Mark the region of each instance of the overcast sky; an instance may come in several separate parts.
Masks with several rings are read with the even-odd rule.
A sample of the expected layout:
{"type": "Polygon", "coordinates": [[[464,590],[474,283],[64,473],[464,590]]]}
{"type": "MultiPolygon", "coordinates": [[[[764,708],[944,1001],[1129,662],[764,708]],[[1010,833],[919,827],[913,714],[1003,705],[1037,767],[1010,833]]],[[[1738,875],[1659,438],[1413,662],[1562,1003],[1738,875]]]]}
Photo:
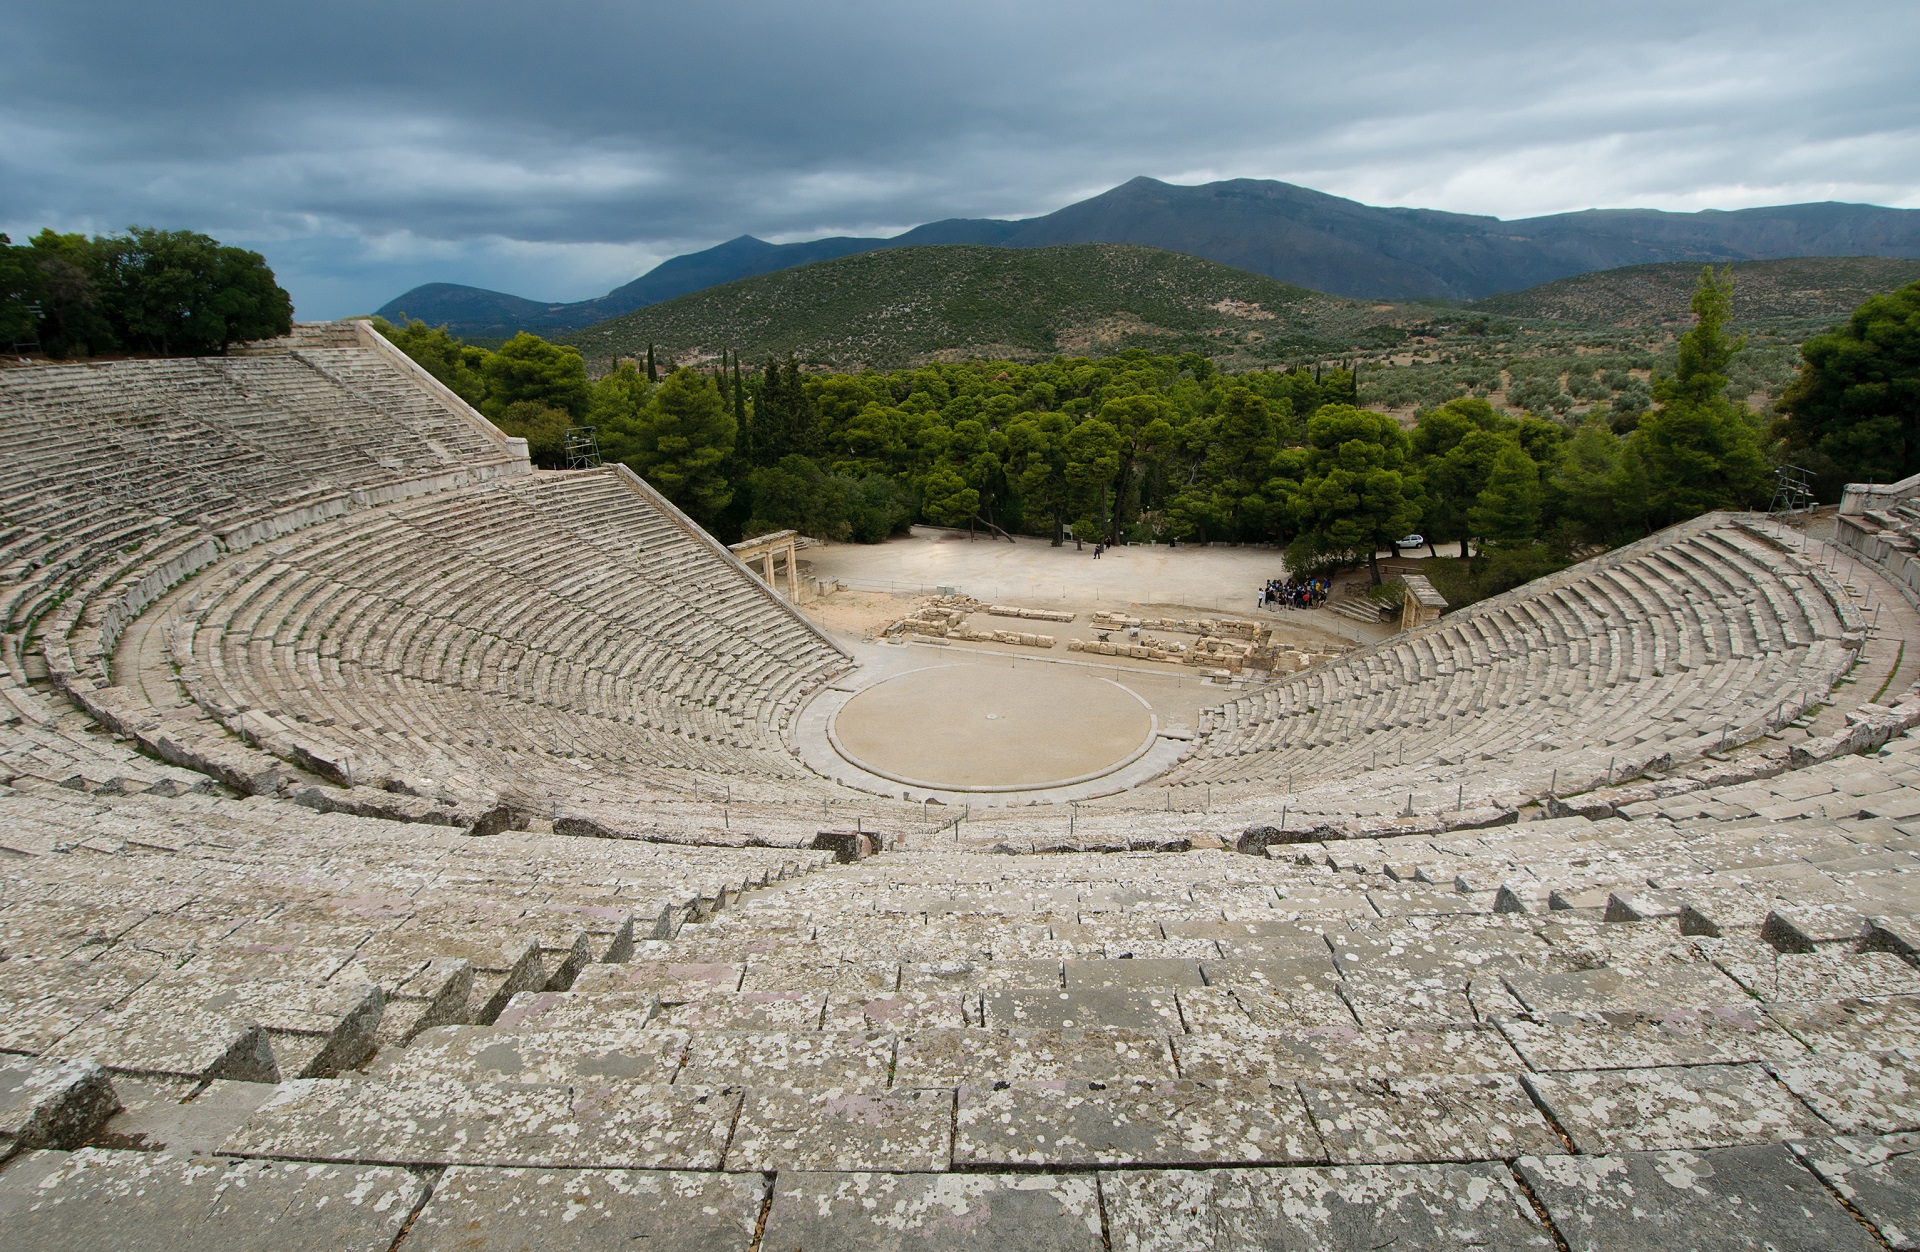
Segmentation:
{"type": "Polygon", "coordinates": [[[1141,174],[1186,184],[1239,176],[1281,179],[1364,201],[1516,217],[1593,207],[1725,208],[1831,199],[1920,208],[1920,2],[1865,0],[1823,8],[1797,0],[1545,2],[1106,3],[635,2],[242,4],[0,0],[0,227],[19,241],[42,226],[98,232],[135,223],[198,229],[263,251],[307,318],[368,311],[422,281],[464,282],[557,301],[595,296],[672,256],[748,232],[777,242],[833,234],[890,234],[939,217],[1042,214],[1141,174]]]}

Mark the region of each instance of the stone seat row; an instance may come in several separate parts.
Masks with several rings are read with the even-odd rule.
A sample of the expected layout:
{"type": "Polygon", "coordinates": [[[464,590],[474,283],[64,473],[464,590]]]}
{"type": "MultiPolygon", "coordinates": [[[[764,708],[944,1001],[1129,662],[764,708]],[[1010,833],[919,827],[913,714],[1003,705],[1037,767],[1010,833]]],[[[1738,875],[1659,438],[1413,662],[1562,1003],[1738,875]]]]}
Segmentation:
{"type": "Polygon", "coordinates": [[[257,1081],[339,1071],[363,1063],[380,1041],[396,1042],[441,1022],[489,1021],[520,991],[563,988],[594,962],[627,960],[634,943],[662,937],[765,883],[821,866],[828,854],[691,848],[520,835],[495,836],[483,850],[458,836],[364,819],[320,815],[265,799],[87,797],[57,789],[0,792],[9,857],[0,923],[0,1051],[94,1060],[121,1074],[188,1083],[217,1078],[257,1081]]]}
{"type": "Polygon", "coordinates": [[[1342,782],[1381,766],[1418,762],[1428,775],[1382,781],[1383,785],[1416,788],[1464,760],[1514,758],[1535,793],[1567,762],[1555,759],[1571,744],[1585,767],[1600,754],[1689,757],[1719,744],[1729,732],[1783,724],[1820,699],[1851,663],[1860,639],[1858,614],[1821,572],[1743,526],[1720,521],[1661,536],[1582,576],[1577,571],[1448,618],[1437,626],[1249,694],[1217,712],[1200,758],[1172,777],[1178,783],[1342,782]],[[1652,576],[1662,570],[1697,570],[1698,584],[1652,576]],[[1541,748],[1538,758],[1514,757],[1541,748]]]}
{"type": "Polygon", "coordinates": [[[1360,1166],[1187,1170],[1102,1170],[1094,1174],[852,1174],[540,1169],[459,1166],[427,1176],[394,1166],[330,1166],[94,1148],[33,1152],[0,1178],[0,1219],[28,1248],[81,1239],[94,1246],[137,1246],[158,1227],[198,1246],[238,1246],[263,1237],[281,1246],[422,1250],[485,1245],[600,1246],[620,1238],[673,1249],[900,1246],[957,1247],[974,1240],[1012,1248],[1160,1250],[1354,1246],[1537,1248],[1627,1247],[1654,1231],[1677,1247],[1760,1242],[1790,1227],[1811,1247],[1869,1249],[1885,1245],[1851,1215],[1899,1238],[1910,1222],[1911,1143],[1838,1138],[1789,1151],[1777,1147],[1522,1158],[1513,1165],[1360,1166]]]}
{"type": "Polygon", "coordinates": [[[1714,937],[1688,936],[1669,920],[1607,921],[1589,911],[1507,917],[1485,907],[1382,917],[1383,887],[1337,900],[1327,884],[1357,871],[1274,859],[1228,876],[1217,855],[1051,858],[1014,868],[966,854],[898,854],[770,892],[580,977],[567,992],[517,996],[491,1028],[440,1028],[384,1053],[364,1079],[311,1082],[256,1108],[223,1144],[226,1151],[376,1162],[551,1165],[563,1140],[574,1164],[737,1170],[901,1171],[1506,1160],[1556,1149],[1595,1159],[1633,1151],[1708,1151],[1910,1130],[1914,1064],[1903,1055],[1920,1026],[1914,966],[1886,952],[1832,953],[1862,972],[1851,1000],[1803,978],[1786,997],[1741,980],[1761,964],[1821,955],[1779,950],[1760,928],[1714,937]]]}
{"type": "Polygon", "coordinates": [[[242,433],[264,428],[272,439],[307,439],[318,449],[334,434],[343,453],[357,450],[352,435],[375,435],[379,444],[431,453],[429,441],[443,446],[435,456],[481,458],[500,454],[499,444],[482,438],[480,429],[437,401],[372,344],[302,349],[243,357],[116,362],[102,366],[56,366],[30,371],[16,379],[18,395],[62,406],[76,418],[137,423],[150,439],[183,440],[218,425],[242,433]]]}
{"type": "MultiPolygon", "coordinates": [[[[592,761],[616,772],[649,765],[695,774],[757,776],[820,792],[824,785],[800,769],[780,743],[780,726],[799,700],[841,658],[732,571],[732,599],[705,605],[685,589],[661,587],[639,556],[647,541],[607,540],[629,555],[609,569],[587,571],[528,555],[568,546],[581,533],[609,534],[637,496],[609,474],[537,476],[527,487],[483,487],[352,515],[210,574],[190,591],[169,632],[171,663],[187,696],[230,725],[263,714],[381,769],[412,770],[423,755],[460,762],[470,772],[541,773],[543,756],[592,761]],[[505,515],[516,541],[495,560],[475,542],[500,531],[505,515]],[[420,579],[421,569],[458,571],[458,579],[420,579]],[[543,503],[547,490],[566,493],[566,511],[543,503]]],[[[695,544],[673,527],[651,540],[681,550],[695,544]]],[[[578,778],[578,767],[562,761],[559,778],[578,778]]],[[[528,793],[559,789],[551,775],[528,793]]]]}
{"type": "MultiPolygon", "coordinates": [[[[583,604],[579,589],[554,588],[569,603],[578,603],[590,613],[603,613],[609,624],[604,630],[611,630],[613,622],[620,622],[621,627],[663,635],[669,645],[679,642],[676,636],[697,635],[697,630],[686,630],[691,626],[703,626],[712,633],[710,618],[700,619],[695,610],[684,604],[678,613],[667,616],[655,606],[655,613],[660,613],[659,625],[644,619],[634,622],[626,597],[632,597],[634,590],[625,584],[615,585],[610,575],[600,588],[592,588],[583,604]],[[592,601],[605,601],[610,594],[616,597],[608,609],[601,609],[592,601]]],[[[423,590],[428,612],[459,620],[474,620],[477,626],[508,626],[512,623],[496,620],[484,605],[501,605],[522,616],[530,616],[524,591],[516,595],[513,581],[502,587],[469,580],[455,595],[436,595],[436,588],[414,588],[417,598],[423,590]]],[[[382,580],[378,571],[367,572],[367,553],[361,551],[354,567],[359,573],[359,584],[387,593],[398,590],[409,569],[418,570],[420,553],[415,544],[404,553],[408,561],[402,561],[382,580]]],[[[730,642],[742,655],[750,655],[768,643],[762,639],[748,638],[730,642]]],[[[681,601],[685,591],[641,591],[641,595],[653,595],[657,601],[681,601]]],[[[238,626],[248,626],[252,620],[259,620],[259,613],[242,613],[247,605],[240,605],[233,615],[238,626]]],[[[285,578],[285,570],[274,570],[265,579],[265,590],[279,590],[274,578],[285,578]]],[[[589,635],[588,659],[592,658],[591,647],[610,647],[600,639],[590,637],[596,632],[583,632],[589,635]]],[[[556,623],[562,631],[572,627],[579,620],[564,617],[556,623]]],[[[228,614],[224,606],[209,612],[209,617],[216,622],[228,614]]],[[[562,639],[537,639],[532,639],[533,645],[559,645],[562,639]]],[[[682,645],[701,646],[701,639],[696,638],[682,645]]],[[[790,649],[802,639],[786,639],[790,649]]],[[[712,639],[719,644],[723,637],[714,635],[712,639]]],[[[281,615],[270,613],[269,620],[281,615]]],[[[781,622],[773,622],[777,629],[781,622]]]]}

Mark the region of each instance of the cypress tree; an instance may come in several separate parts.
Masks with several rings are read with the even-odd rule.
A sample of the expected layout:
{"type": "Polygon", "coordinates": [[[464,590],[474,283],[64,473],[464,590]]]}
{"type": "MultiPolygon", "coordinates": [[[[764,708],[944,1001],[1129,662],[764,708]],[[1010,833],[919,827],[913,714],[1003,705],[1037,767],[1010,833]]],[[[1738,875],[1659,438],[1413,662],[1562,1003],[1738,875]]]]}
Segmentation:
{"type": "Polygon", "coordinates": [[[753,451],[755,464],[764,466],[775,463],[781,454],[779,447],[783,425],[784,391],[781,384],[781,375],[778,363],[769,357],[765,367],[754,419],[755,432],[753,451]]]}
{"type": "Polygon", "coordinates": [[[740,433],[739,437],[747,446],[750,457],[751,449],[746,405],[745,386],[738,355],[735,353],[733,365],[732,394],[737,429],[740,433]]]}
{"type": "Polygon", "coordinates": [[[783,412],[782,450],[780,455],[795,454],[812,457],[815,453],[815,424],[814,415],[803,386],[800,368],[796,358],[790,354],[782,370],[783,412]]]}
{"type": "Polygon", "coordinates": [[[650,383],[657,384],[660,379],[656,365],[654,345],[650,342],[647,347],[646,370],[650,383]]]}

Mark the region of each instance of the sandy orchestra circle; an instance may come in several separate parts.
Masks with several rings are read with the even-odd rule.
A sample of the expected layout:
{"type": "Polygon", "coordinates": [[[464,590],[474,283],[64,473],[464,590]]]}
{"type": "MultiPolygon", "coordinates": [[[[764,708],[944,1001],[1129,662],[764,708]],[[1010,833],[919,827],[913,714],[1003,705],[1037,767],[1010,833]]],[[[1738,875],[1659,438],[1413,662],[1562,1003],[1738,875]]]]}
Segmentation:
{"type": "Polygon", "coordinates": [[[1118,683],[1077,668],[1037,665],[949,664],[918,669],[883,680],[853,696],[834,716],[830,731],[837,750],[855,765],[886,777],[923,786],[954,789],[1042,788],[1082,780],[1125,765],[1150,744],[1156,727],[1145,699],[1118,683]]]}

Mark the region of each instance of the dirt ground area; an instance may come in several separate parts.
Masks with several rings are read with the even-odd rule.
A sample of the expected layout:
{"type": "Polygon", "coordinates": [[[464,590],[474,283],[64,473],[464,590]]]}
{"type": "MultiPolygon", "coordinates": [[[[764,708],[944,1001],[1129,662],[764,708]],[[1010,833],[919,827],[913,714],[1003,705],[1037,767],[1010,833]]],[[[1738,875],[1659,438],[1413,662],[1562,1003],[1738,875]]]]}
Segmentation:
{"type": "Polygon", "coordinates": [[[854,635],[865,635],[877,632],[892,622],[910,613],[916,605],[930,598],[911,592],[890,593],[844,590],[806,601],[800,607],[804,614],[827,629],[854,635]]]}
{"type": "MultiPolygon", "coordinates": [[[[1093,614],[1102,610],[1149,618],[1231,617],[1271,625],[1280,640],[1308,651],[1368,644],[1391,633],[1392,627],[1374,629],[1323,610],[1261,609],[1256,590],[1270,578],[1286,576],[1285,564],[1276,550],[1255,547],[1125,546],[1094,557],[1092,545],[1052,547],[1047,541],[1022,537],[1012,542],[919,526],[911,534],[878,545],[818,544],[802,553],[802,572],[837,589],[803,603],[803,612],[830,630],[868,637],[940,594],[968,595],[984,603],[1074,612],[1073,623],[1021,621],[975,613],[966,624],[979,629],[1015,629],[1055,635],[1058,644],[1050,651],[978,641],[965,646],[1019,655],[1065,657],[1068,639],[1095,640],[1104,632],[1090,623],[1093,614]]],[[[1166,669],[1161,663],[1100,658],[1128,668],[1166,669]]]]}
{"type": "Polygon", "coordinates": [[[1144,748],[1154,730],[1149,700],[1089,667],[981,664],[973,658],[931,655],[928,664],[867,688],[837,714],[834,725],[841,749],[861,765],[902,781],[939,787],[1033,787],[1051,785],[1108,769],[1144,748]]]}

